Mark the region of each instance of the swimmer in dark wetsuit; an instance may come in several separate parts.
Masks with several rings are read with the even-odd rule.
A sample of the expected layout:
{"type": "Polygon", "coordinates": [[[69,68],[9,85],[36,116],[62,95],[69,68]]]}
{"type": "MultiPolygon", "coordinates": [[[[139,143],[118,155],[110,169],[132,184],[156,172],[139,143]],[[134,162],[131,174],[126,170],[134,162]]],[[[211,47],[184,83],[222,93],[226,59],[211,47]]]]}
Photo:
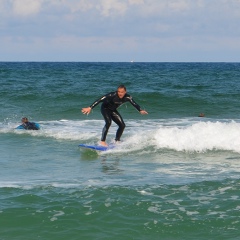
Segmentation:
{"type": "Polygon", "coordinates": [[[101,111],[105,121],[105,125],[102,132],[101,142],[100,142],[102,146],[107,146],[106,142],[106,138],[109,128],[111,125],[112,120],[118,125],[118,129],[116,133],[116,136],[115,141],[120,141],[120,139],[125,127],[125,124],[121,116],[117,110],[117,108],[123,104],[124,103],[129,102],[142,114],[148,114],[147,111],[141,109],[139,105],[134,101],[130,95],[126,93],[126,88],[124,85],[120,85],[117,90],[118,91],[112,92],[103,96],[99,99],[94,102],[93,104],[86,108],[82,108],[82,113],[85,114],[89,114],[93,108],[102,102],[101,111]]]}
{"type": "Polygon", "coordinates": [[[29,123],[28,118],[24,117],[22,119],[22,125],[21,125],[24,129],[29,130],[39,130],[39,127],[37,126],[36,125],[34,122],[30,122],[29,123]]]}

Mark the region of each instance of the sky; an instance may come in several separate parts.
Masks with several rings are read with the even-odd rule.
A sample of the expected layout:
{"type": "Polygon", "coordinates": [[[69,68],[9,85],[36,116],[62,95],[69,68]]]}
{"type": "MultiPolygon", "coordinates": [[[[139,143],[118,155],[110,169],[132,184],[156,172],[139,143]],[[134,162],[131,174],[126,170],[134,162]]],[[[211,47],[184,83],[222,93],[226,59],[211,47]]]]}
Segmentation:
{"type": "Polygon", "coordinates": [[[240,62],[240,0],[0,0],[0,61],[42,61],[107,62],[128,62],[132,61],[139,62],[240,62]]]}

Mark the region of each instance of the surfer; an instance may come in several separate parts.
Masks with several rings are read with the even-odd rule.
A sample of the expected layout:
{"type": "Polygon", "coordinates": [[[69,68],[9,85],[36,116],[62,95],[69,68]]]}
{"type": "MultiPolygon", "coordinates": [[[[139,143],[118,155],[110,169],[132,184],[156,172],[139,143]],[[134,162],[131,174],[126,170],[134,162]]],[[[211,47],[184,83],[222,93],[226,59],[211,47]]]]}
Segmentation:
{"type": "Polygon", "coordinates": [[[113,120],[118,126],[118,129],[116,133],[116,135],[115,142],[120,141],[120,139],[125,127],[125,124],[120,114],[116,109],[124,103],[129,102],[142,114],[148,114],[147,111],[141,109],[141,108],[132,98],[127,92],[126,88],[124,85],[120,85],[117,89],[117,91],[109,93],[101,97],[88,107],[84,108],[82,108],[82,113],[85,114],[89,114],[93,108],[102,102],[101,108],[101,112],[103,116],[105,121],[105,125],[102,131],[102,135],[100,144],[104,146],[107,146],[106,139],[107,134],[113,120]]]}
{"type": "Polygon", "coordinates": [[[24,117],[20,120],[22,121],[22,125],[19,126],[21,126],[25,129],[28,130],[39,130],[39,127],[33,122],[29,122],[27,117],[24,117]]]}

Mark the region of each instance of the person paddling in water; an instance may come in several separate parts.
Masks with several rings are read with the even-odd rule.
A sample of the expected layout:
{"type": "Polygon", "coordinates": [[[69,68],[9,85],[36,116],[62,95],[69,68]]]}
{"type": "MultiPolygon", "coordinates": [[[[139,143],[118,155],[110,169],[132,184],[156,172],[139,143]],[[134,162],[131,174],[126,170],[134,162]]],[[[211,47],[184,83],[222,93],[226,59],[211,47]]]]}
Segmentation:
{"type": "Polygon", "coordinates": [[[29,122],[28,118],[26,117],[24,117],[20,120],[22,121],[22,125],[21,125],[24,129],[29,130],[39,130],[39,126],[35,125],[37,124],[33,122],[29,122]]]}
{"type": "Polygon", "coordinates": [[[125,124],[120,114],[117,110],[118,107],[127,102],[130,102],[140,113],[141,114],[148,114],[148,112],[146,111],[141,109],[141,108],[132,98],[127,92],[126,88],[124,85],[120,85],[117,89],[117,91],[109,93],[101,97],[88,107],[84,108],[82,108],[82,113],[85,114],[89,114],[93,108],[97,106],[100,103],[102,103],[101,108],[101,112],[103,116],[105,121],[105,125],[102,131],[102,135],[100,144],[104,146],[107,146],[106,140],[107,134],[113,120],[118,126],[118,129],[117,129],[115,141],[117,142],[121,140],[120,139],[124,130],[125,126],[125,124]]]}

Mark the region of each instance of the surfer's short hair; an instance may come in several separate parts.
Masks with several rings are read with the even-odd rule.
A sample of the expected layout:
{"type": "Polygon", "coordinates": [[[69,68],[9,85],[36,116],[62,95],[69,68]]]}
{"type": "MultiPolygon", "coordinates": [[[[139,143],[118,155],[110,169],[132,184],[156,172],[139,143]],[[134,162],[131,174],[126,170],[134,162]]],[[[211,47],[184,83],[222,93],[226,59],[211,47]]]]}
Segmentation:
{"type": "Polygon", "coordinates": [[[126,88],[125,85],[122,84],[118,86],[118,90],[120,88],[125,90],[126,92],[126,88]]]}
{"type": "Polygon", "coordinates": [[[24,117],[20,120],[22,120],[22,122],[28,122],[28,118],[26,117],[24,117]]]}

